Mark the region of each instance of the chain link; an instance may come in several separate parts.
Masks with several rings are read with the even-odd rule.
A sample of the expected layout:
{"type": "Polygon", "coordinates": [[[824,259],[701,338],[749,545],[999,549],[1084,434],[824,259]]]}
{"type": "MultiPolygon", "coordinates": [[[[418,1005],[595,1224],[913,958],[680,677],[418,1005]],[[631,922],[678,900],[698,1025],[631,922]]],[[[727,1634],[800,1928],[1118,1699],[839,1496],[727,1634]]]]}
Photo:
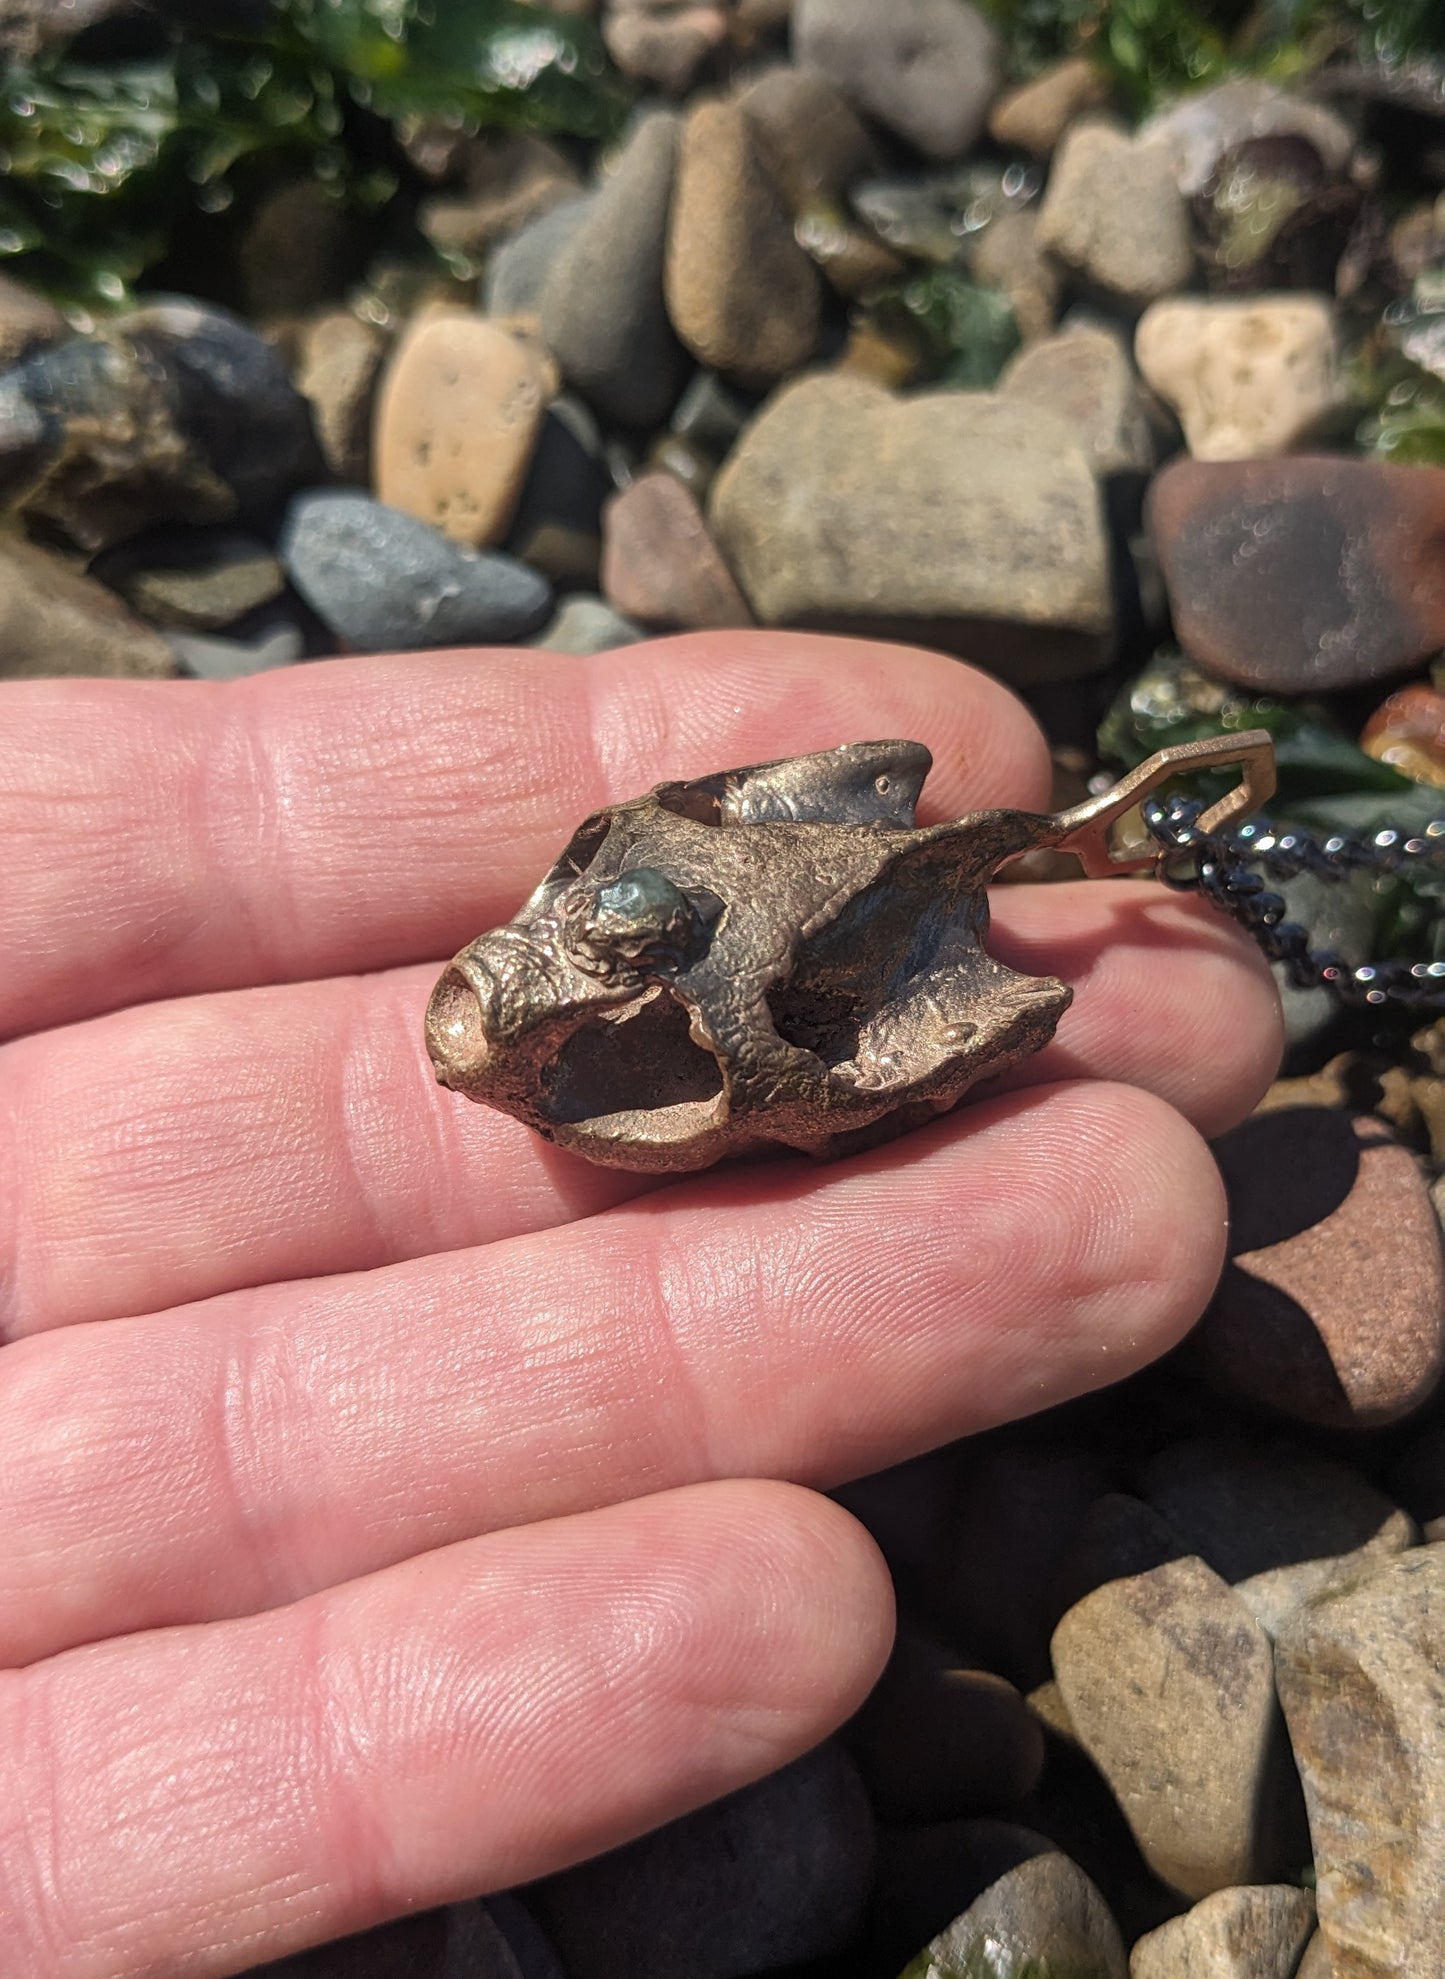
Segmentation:
{"type": "Polygon", "coordinates": [[[1207,807],[1201,800],[1176,796],[1148,799],[1141,808],[1145,825],[1160,848],[1159,877],[1176,890],[1198,891],[1247,929],[1270,960],[1283,965],[1291,982],[1299,988],[1329,987],[1345,1002],[1362,1007],[1390,1005],[1416,1011],[1445,1012],[1445,963],[1391,959],[1353,967],[1334,951],[1311,949],[1308,929],[1288,919],[1285,899],[1267,887],[1265,875],[1284,882],[1305,873],[1333,882],[1360,873],[1390,876],[1421,870],[1445,854],[1445,820],[1436,820],[1416,835],[1385,828],[1366,838],[1340,832],[1318,839],[1298,829],[1279,829],[1259,816],[1226,833],[1203,832],[1198,821],[1207,807]]]}

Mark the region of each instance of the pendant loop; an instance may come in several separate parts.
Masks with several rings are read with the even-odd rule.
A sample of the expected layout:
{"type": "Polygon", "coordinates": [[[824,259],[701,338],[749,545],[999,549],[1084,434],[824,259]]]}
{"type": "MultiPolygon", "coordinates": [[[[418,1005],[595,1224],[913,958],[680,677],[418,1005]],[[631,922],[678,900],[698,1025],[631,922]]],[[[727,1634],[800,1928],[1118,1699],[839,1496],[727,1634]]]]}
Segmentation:
{"type": "Polygon", "coordinates": [[[1097,797],[1058,815],[1055,821],[1062,833],[1058,849],[1075,853],[1089,877],[1106,877],[1158,869],[1162,855],[1157,848],[1138,855],[1116,855],[1108,836],[1115,823],[1171,778],[1203,770],[1240,766],[1241,782],[1200,817],[1200,829],[1215,834],[1237,818],[1262,810],[1276,791],[1276,776],[1273,737],[1262,729],[1206,738],[1161,749],[1097,797]]]}

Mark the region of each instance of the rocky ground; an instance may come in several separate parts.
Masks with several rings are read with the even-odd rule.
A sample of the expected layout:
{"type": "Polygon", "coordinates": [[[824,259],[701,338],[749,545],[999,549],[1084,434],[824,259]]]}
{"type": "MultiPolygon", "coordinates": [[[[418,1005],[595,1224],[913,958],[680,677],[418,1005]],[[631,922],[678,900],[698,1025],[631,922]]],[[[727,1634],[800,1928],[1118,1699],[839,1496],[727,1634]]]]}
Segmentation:
{"type": "MultiPolygon", "coordinates": [[[[1171,740],[1263,723],[1278,738],[1281,817],[1317,831],[1426,830],[1445,802],[1445,304],[1445,69],[1390,16],[1317,9],[1312,33],[1271,41],[1268,9],[1223,40],[1191,15],[903,0],[603,0],[595,52],[586,0],[566,8],[588,57],[525,129],[486,130],[474,104],[395,114],[362,92],[362,147],[382,178],[369,206],[325,171],[289,169],[202,203],[212,220],[120,271],[93,255],[74,144],[62,173],[28,132],[73,90],[120,113],[88,75],[183,59],[202,23],[255,27],[250,0],[139,17],[133,0],[0,0],[6,81],[0,303],[0,678],[69,673],[224,680],[337,654],[509,642],[583,655],[668,629],[809,625],[935,644],[992,669],[1030,698],[1054,741],[1061,804],[1171,740]]],[[[1233,1212],[1231,1260],[1207,1317],[1169,1364],[1090,1400],[845,1490],[894,1567],[904,1624],[881,1686],[840,1738],[755,1788],[521,1895],[433,1914],[267,1969],[297,1979],[1099,1979],[1427,1979],[1445,1971],[1445,1284],[1445,1024],[1336,1004],[1323,989],[1286,991],[1291,1058],[1261,1111],[1217,1146],[1233,1212]]],[[[1442,955],[1439,870],[1420,880],[1292,881],[1290,910],[1347,959],[1442,955]]]]}

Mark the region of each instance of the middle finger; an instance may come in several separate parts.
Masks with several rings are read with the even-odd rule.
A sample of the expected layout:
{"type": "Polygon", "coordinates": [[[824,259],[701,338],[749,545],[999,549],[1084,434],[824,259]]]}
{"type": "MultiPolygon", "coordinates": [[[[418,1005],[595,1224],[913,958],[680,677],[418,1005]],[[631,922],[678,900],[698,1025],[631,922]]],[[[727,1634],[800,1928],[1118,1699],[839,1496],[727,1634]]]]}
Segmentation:
{"type": "Polygon", "coordinates": [[[821,1173],[797,1162],[710,1176],[564,1229],[349,1277],[230,1295],[200,1307],[28,1339],[0,1353],[0,1663],[29,1661],[94,1636],[257,1611],[460,1538],[717,1477],[769,1476],[824,1486],[1122,1377],[1171,1345],[1204,1305],[1222,1259],[1224,1219],[1220,1180],[1205,1146],[1174,1110],[1130,1087],[1078,1082],[985,1102],[903,1143],[821,1173]]]}
{"type": "MultiPolygon", "coordinates": [[[[0,1339],[168,1307],[264,1282],[359,1270],[503,1239],[593,1214],[641,1191],[639,1178],[593,1168],[552,1148],[512,1120],[438,1089],[423,1050],[421,1017],[435,967],[376,976],[227,993],[144,1007],[0,1047],[0,1158],[13,1164],[8,1188],[0,1175],[0,1252],[0,1339]]],[[[1055,1045],[1017,1070],[1013,1083],[1082,1076],[1121,1080],[1163,1096],[1208,1136],[1223,1131],[1249,1110],[1272,1075],[1278,1052],[1277,1002],[1258,956],[1219,915],[1146,882],[998,889],[991,950],[1027,973],[1059,973],[1077,989],[1055,1045]]]]}

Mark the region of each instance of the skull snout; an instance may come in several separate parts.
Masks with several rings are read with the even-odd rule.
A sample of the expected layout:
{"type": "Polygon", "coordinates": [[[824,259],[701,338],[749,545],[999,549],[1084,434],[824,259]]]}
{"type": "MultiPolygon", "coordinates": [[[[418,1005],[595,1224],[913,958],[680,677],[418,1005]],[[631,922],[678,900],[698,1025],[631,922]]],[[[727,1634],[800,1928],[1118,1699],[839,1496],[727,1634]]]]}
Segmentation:
{"type": "Polygon", "coordinates": [[[458,963],[453,963],[444,973],[433,992],[426,1015],[425,1033],[428,1050],[439,1084],[461,1091],[477,1081],[485,1070],[491,1049],[487,1022],[488,984],[474,980],[458,963]]]}

